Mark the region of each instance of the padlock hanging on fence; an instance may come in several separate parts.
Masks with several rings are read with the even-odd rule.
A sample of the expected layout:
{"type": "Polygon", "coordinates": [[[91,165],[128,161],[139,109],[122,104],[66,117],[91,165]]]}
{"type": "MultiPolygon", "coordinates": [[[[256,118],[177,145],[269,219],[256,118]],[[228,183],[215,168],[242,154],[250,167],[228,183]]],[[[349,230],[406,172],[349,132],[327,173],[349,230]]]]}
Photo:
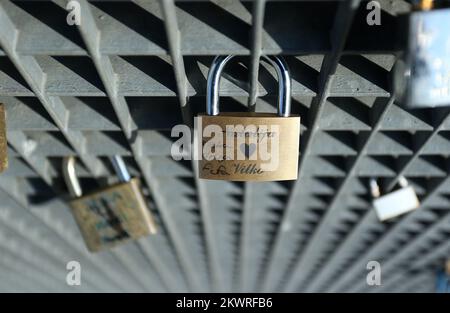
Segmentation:
{"type": "Polygon", "coordinates": [[[381,195],[379,186],[375,178],[370,179],[370,188],[373,199],[372,203],[379,220],[384,221],[391,219],[416,209],[420,206],[420,203],[413,187],[409,186],[407,180],[402,176],[399,180],[400,189],[391,192],[384,195],[381,195]]]}
{"type": "Polygon", "coordinates": [[[428,108],[446,106],[450,106],[450,8],[432,8],[435,1],[429,0],[418,1],[417,10],[411,13],[407,18],[407,39],[405,51],[397,61],[394,70],[394,88],[397,100],[408,108],[428,108]]]}
{"type": "Polygon", "coordinates": [[[146,204],[146,200],[141,191],[139,180],[130,176],[122,159],[119,155],[111,158],[112,163],[120,182],[116,184],[85,195],[84,196],[75,171],[75,158],[72,156],[64,158],[63,165],[63,174],[66,185],[72,198],[69,202],[73,214],[86,244],[88,248],[92,253],[107,248],[111,248],[132,239],[137,239],[143,236],[156,233],[156,226],[153,218],[146,204]]]}
{"type": "Polygon", "coordinates": [[[8,167],[7,148],[6,127],[6,118],[5,114],[4,105],[0,103],[0,173],[2,173],[8,167]]]}
{"type": "Polygon", "coordinates": [[[220,127],[222,139],[220,158],[207,159],[202,150],[202,158],[199,162],[199,177],[205,179],[227,180],[234,181],[272,181],[297,179],[298,171],[298,162],[300,127],[300,116],[291,115],[291,79],[287,65],[281,57],[273,56],[263,56],[276,70],[279,88],[278,95],[278,114],[247,112],[230,112],[220,113],[219,106],[219,96],[220,80],[223,68],[233,56],[227,56],[217,56],[213,61],[208,74],[206,110],[207,114],[199,115],[202,133],[202,145],[209,139],[205,135],[205,129],[215,125],[220,127]],[[235,131],[228,132],[227,126],[231,127],[235,131]],[[268,152],[263,158],[262,151],[268,152]],[[232,153],[226,153],[228,148],[232,153]]]}

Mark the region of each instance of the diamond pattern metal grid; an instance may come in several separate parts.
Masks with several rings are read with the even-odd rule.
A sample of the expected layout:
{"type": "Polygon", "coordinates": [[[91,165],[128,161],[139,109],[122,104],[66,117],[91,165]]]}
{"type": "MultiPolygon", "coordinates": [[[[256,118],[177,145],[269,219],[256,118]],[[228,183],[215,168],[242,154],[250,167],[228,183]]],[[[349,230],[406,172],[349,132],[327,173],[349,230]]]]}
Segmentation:
{"type": "Polygon", "coordinates": [[[0,1],[0,101],[6,105],[10,167],[0,178],[0,291],[303,291],[432,292],[435,267],[450,253],[450,187],[448,157],[450,153],[450,109],[407,111],[398,105],[391,93],[390,72],[400,50],[395,30],[400,14],[412,10],[408,1],[381,1],[381,26],[366,25],[366,2],[357,1],[172,1],[80,1],[82,21],[80,27],[66,25],[66,1],[0,1]],[[290,65],[293,81],[293,111],[302,115],[300,179],[294,182],[244,183],[199,180],[195,174],[195,161],[176,162],[170,158],[171,126],[182,123],[192,126],[193,116],[204,110],[206,75],[214,54],[239,54],[241,62],[228,65],[222,84],[221,108],[225,111],[242,110],[275,111],[276,86],[274,70],[258,64],[261,54],[282,54],[290,65]],[[108,156],[122,154],[132,174],[142,179],[161,233],[95,256],[88,253],[61,194],[65,191],[60,169],[63,156],[77,155],[81,182],[86,189],[115,180],[108,156]],[[411,182],[423,203],[420,209],[387,223],[379,223],[370,205],[368,178],[379,177],[385,190],[392,190],[402,174],[411,182]],[[383,287],[373,288],[366,285],[366,264],[371,259],[382,263],[383,287]],[[65,284],[67,261],[81,261],[84,281],[76,289],[65,284]]]}

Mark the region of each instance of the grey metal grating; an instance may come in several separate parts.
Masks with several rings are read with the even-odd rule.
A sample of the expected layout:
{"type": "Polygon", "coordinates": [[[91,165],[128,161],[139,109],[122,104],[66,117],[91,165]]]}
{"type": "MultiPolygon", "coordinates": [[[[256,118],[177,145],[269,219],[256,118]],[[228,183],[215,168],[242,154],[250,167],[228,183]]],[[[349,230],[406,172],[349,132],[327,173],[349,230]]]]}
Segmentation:
{"type": "Polygon", "coordinates": [[[450,109],[406,111],[391,96],[390,72],[400,49],[394,30],[401,14],[412,9],[407,1],[379,1],[382,8],[381,26],[367,26],[365,1],[176,1],[80,1],[82,22],[79,27],[66,25],[66,1],[0,1],[0,102],[6,104],[10,168],[0,176],[0,291],[340,291],[433,292],[434,269],[450,254],[450,230],[449,199],[450,109]],[[242,62],[228,65],[221,89],[223,111],[254,109],[261,111],[275,111],[276,84],[273,70],[257,63],[261,54],[281,54],[288,60],[293,80],[293,111],[302,115],[300,178],[297,182],[243,183],[198,180],[195,174],[196,163],[173,161],[170,155],[172,125],[183,123],[192,126],[193,116],[204,110],[207,71],[214,54],[237,54],[242,62]],[[63,156],[78,155],[79,171],[85,189],[114,180],[108,156],[122,154],[132,174],[141,178],[160,230],[158,234],[95,256],[87,252],[70,213],[60,195],[65,192],[60,169],[63,156]],[[422,208],[388,223],[379,223],[370,205],[368,179],[373,176],[380,178],[385,189],[392,190],[401,175],[405,175],[421,197],[422,208]],[[370,259],[382,262],[383,286],[375,288],[366,286],[366,264],[370,259]],[[66,262],[77,259],[82,264],[83,282],[78,288],[66,285],[66,262]]]}

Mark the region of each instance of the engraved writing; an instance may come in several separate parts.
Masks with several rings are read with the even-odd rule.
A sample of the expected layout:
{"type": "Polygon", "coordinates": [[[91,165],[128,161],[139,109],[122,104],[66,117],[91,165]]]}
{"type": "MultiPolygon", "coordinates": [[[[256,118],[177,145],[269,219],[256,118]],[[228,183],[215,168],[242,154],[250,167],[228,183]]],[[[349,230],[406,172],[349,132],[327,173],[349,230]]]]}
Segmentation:
{"type": "Polygon", "coordinates": [[[272,160],[274,155],[278,159],[278,151],[279,125],[226,125],[225,130],[219,125],[210,124],[204,128],[203,135],[201,142],[203,147],[202,152],[203,158],[209,161],[214,160],[257,160],[269,161],[276,164],[272,167],[278,167],[278,160],[272,160]]]}
{"type": "Polygon", "coordinates": [[[279,125],[274,124],[268,125],[239,124],[235,125],[225,125],[209,124],[204,129],[201,140],[203,147],[203,158],[208,161],[203,163],[200,171],[210,176],[219,176],[224,177],[237,175],[242,176],[260,176],[266,172],[277,170],[278,166],[279,132],[279,125]]]}
{"type": "Polygon", "coordinates": [[[259,140],[257,141],[260,142],[265,138],[272,138],[275,136],[275,132],[265,130],[268,127],[264,127],[258,126],[255,131],[252,132],[247,129],[244,131],[239,131],[235,129],[226,129],[225,133],[227,137],[236,137],[234,138],[243,137],[255,137],[259,140]]]}
{"type": "Polygon", "coordinates": [[[262,174],[264,171],[259,168],[256,163],[249,164],[247,165],[240,163],[237,163],[233,164],[233,166],[235,168],[234,172],[239,174],[256,175],[262,174]]]}
{"type": "Polygon", "coordinates": [[[112,242],[125,239],[131,237],[123,226],[124,219],[126,221],[126,217],[113,208],[121,207],[120,206],[124,199],[119,193],[116,192],[109,196],[105,195],[97,199],[92,199],[86,200],[86,207],[99,218],[95,223],[95,227],[99,234],[102,242],[112,242]]]}
{"type": "Polygon", "coordinates": [[[172,132],[172,136],[182,134],[181,138],[174,143],[171,152],[176,160],[181,155],[188,156],[185,160],[199,160],[197,171],[200,178],[210,179],[244,181],[248,180],[261,181],[297,179],[298,174],[298,161],[300,126],[300,118],[296,116],[281,117],[275,114],[257,113],[245,115],[235,111],[222,115],[212,116],[202,115],[194,119],[193,133],[187,128],[179,127],[172,132]],[[192,149],[186,149],[185,146],[190,144],[194,145],[192,149]]]}
{"type": "Polygon", "coordinates": [[[214,167],[214,166],[212,162],[208,162],[203,166],[202,171],[210,171],[208,172],[212,175],[229,175],[231,174],[226,171],[226,167],[223,165],[219,165],[218,167],[214,167]]]}

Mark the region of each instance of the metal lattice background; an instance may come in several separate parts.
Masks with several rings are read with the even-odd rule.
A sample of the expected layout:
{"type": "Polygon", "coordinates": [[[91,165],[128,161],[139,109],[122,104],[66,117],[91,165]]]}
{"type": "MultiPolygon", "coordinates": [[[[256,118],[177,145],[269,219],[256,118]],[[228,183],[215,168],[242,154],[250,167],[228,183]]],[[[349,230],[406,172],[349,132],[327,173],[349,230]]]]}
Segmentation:
{"type": "Polygon", "coordinates": [[[390,85],[391,69],[400,50],[395,30],[400,14],[412,10],[407,1],[379,1],[382,7],[381,26],[367,26],[366,2],[352,1],[241,2],[237,1],[149,1],[115,2],[81,0],[81,26],[69,26],[66,22],[66,1],[0,1],[0,102],[6,104],[9,169],[0,176],[0,291],[328,291],[433,292],[434,270],[450,254],[450,182],[448,178],[450,146],[450,110],[443,109],[406,111],[394,101],[390,85]],[[221,54],[242,54],[241,63],[228,64],[222,84],[221,108],[225,111],[244,110],[256,100],[258,111],[275,111],[277,77],[271,68],[257,65],[261,54],[282,54],[288,62],[293,80],[293,111],[302,115],[300,179],[294,182],[242,183],[198,180],[195,174],[195,162],[176,162],[170,157],[171,127],[181,123],[191,125],[194,115],[205,110],[206,73],[214,55],[221,54]],[[113,181],[114,175],[107,156],[122,154],[132,174],[142,178],[160,233],[100,254],[88,254],[69,210],[61,196],[65,191],[60,169],[63,156],[78,155],[80,179],[85,189],[113,181]],[[422,208],[387,223],[379,223],[370,204],[368,178],[377,176],[384,190],[393,190],[401,174],[409,180],[421,198],[422,208]],[[66,284],[66,262],[77,259],[82,265],[82,286],[71,287],[66,284]],[[367,261],[378,260],[382,266],[382,288],[366,286],[367,261]]]}

